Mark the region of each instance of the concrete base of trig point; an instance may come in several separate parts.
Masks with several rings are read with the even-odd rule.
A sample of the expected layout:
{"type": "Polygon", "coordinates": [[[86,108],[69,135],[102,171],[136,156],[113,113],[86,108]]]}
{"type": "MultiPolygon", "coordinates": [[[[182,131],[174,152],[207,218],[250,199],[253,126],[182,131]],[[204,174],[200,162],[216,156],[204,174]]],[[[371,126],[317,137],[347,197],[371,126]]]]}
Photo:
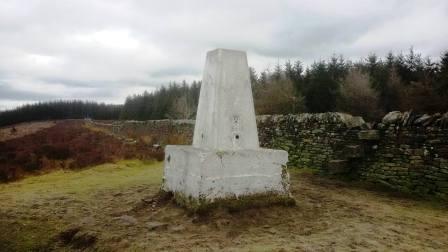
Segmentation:
{"type": "Polygon", "coordinates": [[[286,163],[288,159],[287,151],[258,148],[260,149],[250,150],[251,149],[219,151],[197,148],[190,146],[167,146],[165,150],[165,163],[163,191],[173,193],[176,202],[181,205],[193,211],[199,211],[216,206],[235,208],[244,208],[275,204],[288,205],[294,204],[294,200],[289,195],[289,176],[286,170],[286,163]]]}
{"type": "Polygon", "coordinates": [[[165,150],[165,165],[163,190],[174,195],[176,202],[196,212],[214,206],[223,206],[231,208],[240,208],[276,204],[293,205],[294,201],[289,194],[289,178],[286,168],[288,153],[282,150],[260,149],[251,88],[249,69],[245,52],[225,49],[217,49],[207,53],[200,94],[192,146],[167,146],[165,150]]]}

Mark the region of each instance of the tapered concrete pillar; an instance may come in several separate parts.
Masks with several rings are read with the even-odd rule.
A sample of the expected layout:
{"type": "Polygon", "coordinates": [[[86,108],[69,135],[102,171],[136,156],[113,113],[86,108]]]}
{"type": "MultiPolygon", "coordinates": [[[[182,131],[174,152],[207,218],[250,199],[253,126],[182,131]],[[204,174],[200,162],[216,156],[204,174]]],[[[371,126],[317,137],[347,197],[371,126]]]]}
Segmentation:
{"type": "Polygon", "coordinates": [[[289,176],[286,169],[289,154],[285,151],[259,148],[259,144],[246,52],[223,49],[217,49],[207,53],[206,63],[204,70],[193,140],[193,146],[165,146],[165,160],[163,190],[174,194],[177,202],[189,208],[197,209],[210,204],[232,200],[238,200],[255,197],[267,203],[290,203],[289,184],[289,176]]]}
{"type": "Polygon", "coordinates": [[[255,114],[247,58],[245,52],[225,49],[217,49],[207,53],[206,61],[201,89],[193,140],[193,147],[224,150],[237,149],[258,149],[259,145],[255,114]]]}

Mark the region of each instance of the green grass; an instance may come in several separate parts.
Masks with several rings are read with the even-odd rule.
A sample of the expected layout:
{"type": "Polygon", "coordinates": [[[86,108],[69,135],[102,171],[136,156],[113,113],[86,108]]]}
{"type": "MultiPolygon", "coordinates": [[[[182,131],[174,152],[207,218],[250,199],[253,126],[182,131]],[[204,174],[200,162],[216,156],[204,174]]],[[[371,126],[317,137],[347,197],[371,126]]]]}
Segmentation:
{"type": "MultiPolygon", "coordinates": [[[[68,209],[58,197],[66,197],[77,200],[86,205],[92,205],[96,204],[98,192],[111,191],[112,194],[134,186],[152,186],[156,187],[161,184],[163,171],[163,163],[147,162],[136,160],[126,160],[115,163],[105,164],[78,171],[61,170],[39,176],[29,177],[19,181],[0,185],[0,251],[27,251],[44,250],[55,236],[59,232],[66,227],[67,221],[52,216],[49,211],[53,210],[53,206],[59,210],[63,208],[68,209]]],[[[77,218],[77,214],[71,214],[72,221],[77,218]]]]}
{"type": "Polygon", "coordinates": [[[21,200],[32,199],[38,197],[53,197],[59,194],[69,194],[77,196],[87,196],[92,192],[98,190],[117,189],[131,185],[145,183],[157,184],[161,182],[163,170],[162,169],[162,163],[147,162],[136,160],[126,160],[115,163],[105,164],[85,169],[78,171],[62,170],[39,176],[29,177],[16,182],[5,184],[0,184],[0,196],[10,196],[16,200],[21,200]]]}
{"type": "Polygon", "coordinates": [[[288,172],[291,174],[318,174],[320,171],[317,169],[308,168],[290,167],[288,165],[288,172]]]}

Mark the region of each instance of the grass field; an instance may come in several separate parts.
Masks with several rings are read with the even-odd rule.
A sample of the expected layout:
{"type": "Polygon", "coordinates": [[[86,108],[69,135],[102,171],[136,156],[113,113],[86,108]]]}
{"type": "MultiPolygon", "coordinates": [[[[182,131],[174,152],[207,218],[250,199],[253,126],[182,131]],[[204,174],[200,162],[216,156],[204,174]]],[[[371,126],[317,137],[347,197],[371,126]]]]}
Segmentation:
{"type": "Polygon", "coordinates": [[[171,202],[161,200],[158,196],[162,175],[162,163],[152,163],[135,160],[129,160],[111,164],[106,164],[79,171],[58,171],[40,176],[30,177],[16,182],[0,185],[0,251],[16,251],[47,250],[68,251],[79,249],[90,251],[145,251],[152,250],[185,251],[212,251],[216,250],[235,251],[424,251],[444,251],[448,246],[448,208],[441,203],[415,200],[391,195],[386,192],[371,191],[342,182],[321,178],[308,171],[303,172],[291,171],[292,191],[298,205],[294,207],[271,207],[231,213],[224,210],[217,210],[205,216],[191,215],[171,202]]]}
{"type": "MultiPolygon", "coordinates": [[[[105,216],[100,216],[100,212],[115,211],[112,207],[114,203],[124,203],[115,210],[120,211],[126,210],[128,206],[127,202],[141,200],[130,193],[123,202],[117,202],[113,199],[133,189],[138,191],[140,187],[146,190],[157,191],[162,175],[161,163],[151,163],[134,160],[129,160],[112,164],[99,165],[93,168],[80,171],[57,171],[45,175],[29,177],[17,182],[6,184],[0,184],[0,230],[0,251],[24,251],[39,248],[52,247],[52,240],[58,232],[62,231],[86,217],[86,221],[94,218],[97,222],[105,216]],[[104,203],[109,204],[101,207],[104,203]]],[[[106,219],[102,220],[106,223],[111,221],[106,219]]]]}

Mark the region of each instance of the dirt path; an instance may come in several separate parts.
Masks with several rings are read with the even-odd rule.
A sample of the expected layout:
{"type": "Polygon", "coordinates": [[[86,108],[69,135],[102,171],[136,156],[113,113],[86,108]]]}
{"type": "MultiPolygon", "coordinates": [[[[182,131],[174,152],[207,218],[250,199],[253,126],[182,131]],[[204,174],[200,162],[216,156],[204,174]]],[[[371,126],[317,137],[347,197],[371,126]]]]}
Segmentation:
{"type": "Polygon", "coordinates": [[[191,215],[171,202],[160,199],[156,195],[161,182],[162,164],[158,163],[152,165],[133,160],[116,164],[105,165],[79,172],[59,172],[0,186],[0,239],[0,250],[20,250],[38,247],[57,250],[76,249],[115,251],[313,251],[446,251],[448,247],[448,208],[440,204],[413,200],[358,188],[346,183],[321,178],[309,173],[292,172],[292,190],[298,205],[294,207],[274,207],[230,213],[224,210],[216,211],[207,216],[191,215]]]}

